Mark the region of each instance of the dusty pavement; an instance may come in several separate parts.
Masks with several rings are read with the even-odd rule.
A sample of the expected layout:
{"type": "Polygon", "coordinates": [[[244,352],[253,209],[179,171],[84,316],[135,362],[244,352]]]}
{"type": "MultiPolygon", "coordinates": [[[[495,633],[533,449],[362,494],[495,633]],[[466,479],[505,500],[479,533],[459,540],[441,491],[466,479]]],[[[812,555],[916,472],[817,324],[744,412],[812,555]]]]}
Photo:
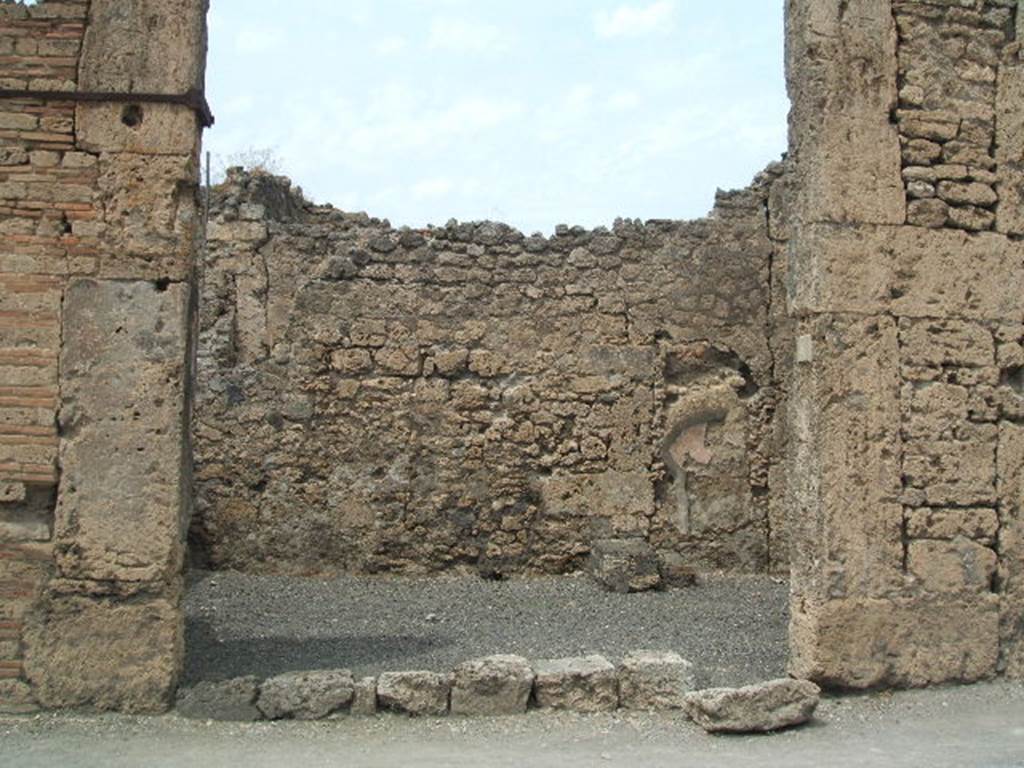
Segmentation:
{"type": "Polygon", "coordinates": [[[698,586],[681,590],[624,595],[605,592],[584,575],[494,582],[478,578],[418,579],[342,577],[323,579],[244,575],[230,572],[193,572],[187,599],[187,684],[203,679],[219,679],[250,674],[265,677],[282,672],[334,667],[351,669],[357,676],[404,669],[447,671],[464,660],[496,653],[516,653],[532,659],[598,652],[615,659],[635,649],[675,650],[695,664],[701,685],[741,685],[785,674],[787,654],[788,582],[763,576],[709,576],[698,586]]]}
{"type": "Polygon", "coordinates": [[[454,718],[413,720],[392,716],[307,723],[294,722],[230,724],[183,720],[173,716],[151,717],[51,715],[0,719],[0,764],[7,768],[114,768],[142,766],[148,768],[302,766],[398,767],[405,766],[456,768],[514,766],[574,768],[588,766],[740,768],[744,766],[796,768],[826,766],[833,768],[881,766],[896,768],[1001,768],[1024,765],[1024,685],[999,682],[965,687],[830,699],[823,701],[817,722],[807,727],[768,736],[710,737],[680,716],[631,714],[585,716],[536,712],[522,717],[471,720],[454,718]]]}

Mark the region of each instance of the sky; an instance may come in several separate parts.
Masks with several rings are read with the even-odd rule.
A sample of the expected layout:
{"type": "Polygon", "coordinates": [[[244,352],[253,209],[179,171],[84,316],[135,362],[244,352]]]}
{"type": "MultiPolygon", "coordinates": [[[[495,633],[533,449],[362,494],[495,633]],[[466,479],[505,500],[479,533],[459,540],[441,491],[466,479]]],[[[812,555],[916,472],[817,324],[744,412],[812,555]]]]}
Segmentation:
{"type": "Polygon", "coordinates": [[[448,219],[504,221],[528,232],[550,233],[557,223],[610,226],[615,218],[697,218],[709,212],[716,188],[740,188],[785,150],[787,101],[783,75],[783,0],[212,0],[207,93],[217,121],[204,140],[216,170],[241,159],[271,156],[275,170],[293,179],[313,201],[389,219],[395,225],[444,224],[448,219]]]}

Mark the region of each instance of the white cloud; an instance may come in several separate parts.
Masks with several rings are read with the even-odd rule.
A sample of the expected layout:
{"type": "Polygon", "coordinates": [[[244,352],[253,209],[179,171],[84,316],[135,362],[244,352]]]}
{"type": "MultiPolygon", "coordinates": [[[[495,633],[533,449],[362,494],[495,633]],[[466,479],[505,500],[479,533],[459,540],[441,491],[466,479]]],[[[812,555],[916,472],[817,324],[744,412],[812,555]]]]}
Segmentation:
{"type": "Polygon", "coordinates": [[[284,35],[278,30],[267,27],[249,25],[240,29],[235,39],[235,47],[237,52],[244,54],[260,54],[269,52],[281,47],[285,41],[284,35]]]}
{"type": "Polygon", "coordinates": [[[381,39],[374,45],[374,49],[377,54],[382,56],[393,55],[401,52],[407,47],[408,42],[404,37],[394,36],[381,39]]]}
{"type": "Polygon", "coordinates": [[[420,181],[413,185],[412,192],[415,199],[422,200],[437,199],[447,196],[452,190],[454,185],[451,179],[443,177],[426,179],[420,181]]]}
{"type": "Polygon", "coordinates": [[[659,0],[647,6],[623,5],[610,12],[606,10],[599,11],[594,18],[595,31],[599,38],[608,39],[618,37],[632,37],[644,35],[663,29],[674,13],[674,3],[670,0],[659,0]]]}
{"type": "Polygon", "coordinates": [[[495,25],[456,19],[442,19],[433,20],[428,40],[428,48],[436,50],[445,50],[462,53],[485,53],[505,51],[511,47],[511,41],[508,35],[495,25]]]}
{"type": "Polygon", "coordinates": [[[623,90],[612,94],[608,102],[610,108],[615,111],[625,111],[633,109],[639,105],[640,101],[640,97],[636,92],[623,90]]]}

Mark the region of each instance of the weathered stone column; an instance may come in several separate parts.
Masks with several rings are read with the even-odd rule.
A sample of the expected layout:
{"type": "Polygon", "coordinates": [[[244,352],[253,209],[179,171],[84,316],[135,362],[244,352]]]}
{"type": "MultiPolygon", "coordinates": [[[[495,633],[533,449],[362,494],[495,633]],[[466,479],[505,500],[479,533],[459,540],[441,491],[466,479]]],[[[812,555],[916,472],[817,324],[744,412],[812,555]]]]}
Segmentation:
{"type": "Polygon", "coordinates": [[[1010,166],[992,155],[996,107],[1018,119],[1020,110],[995,88],[1020,66],[1013,28],[1016,0],[982,0],[958,4],[934,0],[789,0],[787,27],[787,71],[792,102],[791,143],[797,199],[791,226],[789,308],[798,321],[790,417],[789,500],[793,541],[791,659],[794,674],[841,687],[923,684],[988,677],[1000,669],[1000,604],[1004,615],[1003,667],[1021,627],[1005,617],[1013,602],[1005,575],[1020,571],[1020,555],[1013,550],[1021,452],[1009,453],[1020,414],[1019,360],[1024,304],[1024,253],[1020,241],[993,230],[996,218],[1008,226],[1014,221],[1010,166]]]}
{"type": "Polygon", "coordinates": [[[50,18],[53,27],[35,48],[63,40],[64,80],[42,83],[25,78],[23,89],[94,94],[92,100],[33,96],[4,103],[2,109],[47,114],[58,107],[67,113],[60,137],[30,131],[5,139],[6,159],[50,168],[47,185],[13,191],[15,211],[26,209],[18,230],[29,239],[49,235],[51,261],[11,258],[2,265],[24,276],[46,275],[60,293],[55,357],[58,452],[52,527],[34,552],[49,577],[25,592],[32,604],[17,610],[22,679],[0,690],[0,709],[89,705],[129,711],[158,711],[171,702],[183,661],[183,559],[190,504],[189,414],[194,306],[194,262],[199,241],[198,166],[201,124],[194,107],[152,98],[203,91],[206,0],[91,0],[87,3],[42,1],[34,7],[6,6],[0,9],[22,39],[50,18]],[[47,200],[41,222],[30,214],[36,199],[47,200]],[[136,94],[138,99],[96,98],[95,94],[136,94]]]}

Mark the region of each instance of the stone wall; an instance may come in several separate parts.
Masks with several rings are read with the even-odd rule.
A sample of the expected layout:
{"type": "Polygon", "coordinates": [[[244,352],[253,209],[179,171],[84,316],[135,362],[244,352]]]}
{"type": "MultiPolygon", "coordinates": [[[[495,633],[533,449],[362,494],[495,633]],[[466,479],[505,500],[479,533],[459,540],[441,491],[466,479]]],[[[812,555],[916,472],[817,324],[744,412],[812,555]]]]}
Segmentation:
{"type": "Polygon", "coordinates": [[[234,172],[214,194],[202,299],[196,430],[197,511],[192,545],[215,567],[292,572],[430,572],[459,568],[490,576],[577,571],[598,539],[640,538],[651,542],[665,564],[698,570],[759,571],[787,566],[781,502],[783,439],[776,416],[785,393],[775,346],[787,347],[781,281],[773,284],[783,237],[781,167],[772,167],[747,190],[719,195],[712,217],[698,221],[618,221],[611,230],[561,227],[553,237],[527,236],[500,224],[482,222],[414,230],[308,203],[282,179],[234,172]]]}
{"type": "Polygon", "coordinates": [[[790,0],[788,67],[792,98],[793,182],[799,202],[791,212],[790,309],[798,321],[790,411],[793,622],[791,636],[794,673],[840,686],[916,685],[1021,672],[1024,629],[1021,581],[1021,449],[1024,252],[1020,214],[1024,67],[1017,38],[1019,15],[1014,0],[854,0],[839,4],[822,0],[790,0]]]}
{"type": "Polygon", "coordinates": [[[200,128],[193,108],[163,103],[79,99],[77,94],[179,94],[202,87],[206,5],[198,0],[45,0],[29,6],[6,0],[0,5],[0,123],[0,711],[28,711],[40,704],[150,710],[166,706],[176,685],[182,648],[181,575],[189,500],[187,384],[197,226],[197,157],[200,128]]]}

